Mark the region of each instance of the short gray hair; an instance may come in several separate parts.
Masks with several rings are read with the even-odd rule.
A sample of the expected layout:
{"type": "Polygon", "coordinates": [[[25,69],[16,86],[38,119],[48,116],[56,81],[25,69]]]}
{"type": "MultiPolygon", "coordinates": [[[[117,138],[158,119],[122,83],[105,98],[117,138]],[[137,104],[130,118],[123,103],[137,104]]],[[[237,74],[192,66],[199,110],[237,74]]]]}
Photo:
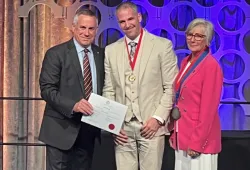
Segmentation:
{"type": "Polygon", "coordinates": [[[185,33],[188,34],[186,33],[190,33],[190,32],[194,27],[202,25],[203,27],[204,25],[205,30],[204,30],[205,32],[204,33],[206,37],[206,42],[209,47],[214,34],[214,27],[212,23],[211,22],[201,18],[197,18],[195,19],[189,23],[188,27],[187,28],[185,33]]]}
{"type": "Polygon", "coordinates": [[[80,8],[76,11],[74,18],[73,19],[73,24],[75,24],[76,25],[78,21],[78,19],[80,15],[84,15],[94,17],[96,18],[97,24],[98,26],[98,19],[93,11],[89,9],[85,8],[84,9],[80,8]]]}
{"type": "Polygon", "coordinates": [[[118,10],[119,11],[121,9],[125,9],[130,8],[134,10],[134,12],[138,13],[138,9],[136,4],[132,2],[128,1],[127,1],[120,3],[116,8],[116,15],[118,10]]]}

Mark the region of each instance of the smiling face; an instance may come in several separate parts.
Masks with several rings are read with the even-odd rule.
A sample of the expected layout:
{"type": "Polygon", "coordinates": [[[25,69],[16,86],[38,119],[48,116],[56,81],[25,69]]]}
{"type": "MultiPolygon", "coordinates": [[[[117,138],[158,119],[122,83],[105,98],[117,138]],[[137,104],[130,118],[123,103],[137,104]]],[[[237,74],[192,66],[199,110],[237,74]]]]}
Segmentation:
{"type": "Polygon", "coordinates": [[[198,53],[204,49],[207,45],[206,37],[205,32],[205,27],[202,25],[198,25],[196,26],[186,34],[186,38],[188,47],[191,52],[195,54],[198,53]]]}
{"type": "Polygon", "coordinates": [[[80,16],[79,14],[77,23],[73,24],[72,29],[74,38],[75,38],[78,43],[82,46],[86,48],[93,43],[94,40],[97,32],[97,20],[95,16],[81,15],[80,16]]]}
{"type": "Polygon", "coordinates": [[[127,8],[122,8],[117,11],[117,13],[116,13],[119,25],[122,30],[129,39],[134,40],[140,33],[141,27],[140,23],[142,19],[142,18],[141,14],[136,12],[136,11],[129,7],[127,8]]]}

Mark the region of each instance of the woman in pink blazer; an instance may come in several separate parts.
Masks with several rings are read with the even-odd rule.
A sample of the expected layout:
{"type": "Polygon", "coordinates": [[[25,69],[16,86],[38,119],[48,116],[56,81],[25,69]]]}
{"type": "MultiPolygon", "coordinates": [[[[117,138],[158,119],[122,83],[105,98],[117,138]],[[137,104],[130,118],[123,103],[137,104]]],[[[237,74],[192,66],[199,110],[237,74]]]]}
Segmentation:
{"type": "Polygon", "coordinates": [[[170,139],[170,144],[175,150],[176,161],[175,162],[175,170],[217,170],[217,160],[218,154],[221,150],[221,132],[220,121],[218,113],[218,104],[219,106],[223,82],[223,75],[220,66],[216,60],[211,54],[209,50],[209,46],[213,36],[213,25],[209,22],[203,19],[194,19],[189,25],[186,31],[186,38],[188,47],[191,52],[192,53],[182,61],[180,71],[175,80],[176,104],[171,115],[176,118],[176,115],[180,114],[180,119],[173,121],[174,125],[173,132],[170,139]]]}

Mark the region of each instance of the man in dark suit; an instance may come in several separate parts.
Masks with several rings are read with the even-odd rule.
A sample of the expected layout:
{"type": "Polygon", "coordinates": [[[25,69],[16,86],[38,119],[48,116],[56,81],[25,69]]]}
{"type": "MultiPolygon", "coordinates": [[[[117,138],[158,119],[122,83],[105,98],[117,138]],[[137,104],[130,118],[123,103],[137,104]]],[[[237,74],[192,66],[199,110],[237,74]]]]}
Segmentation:
{"type": "Polygon", "coordinates": [[[46,170],[89,170],[91,165],[93,154],[95,137],[100,137],[100,130],[90,125],[81,122],[81,117],[90,115],[93,113],[91,104],[87,100],[92,92],[101,95],[104,82],[104,51],[100,48],[92,44],[95,38],[98,26],[98,22],[96,16],[92,11],[85,9],[80,9],[75,15],[72,28],[73,38],[69,41],[51,48],[47,51],[43,63],[40,78],[41,97],[46,101],[46,106],[40,132],[39,140],[47,144],[46,153],[47,155],[46,170]]]}

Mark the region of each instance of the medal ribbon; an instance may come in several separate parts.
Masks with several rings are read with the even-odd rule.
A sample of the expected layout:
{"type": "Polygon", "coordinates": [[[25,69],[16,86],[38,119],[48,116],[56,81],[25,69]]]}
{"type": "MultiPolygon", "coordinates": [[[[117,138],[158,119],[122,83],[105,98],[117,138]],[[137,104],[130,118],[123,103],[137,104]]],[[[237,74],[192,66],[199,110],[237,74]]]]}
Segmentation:
{"type": "Polygon", "coordinates": [[[137,45],[136,48],[133,61],[132,60],[131,56],[130,55],[127,42],[126,37],[125,40],[126,46],[129,60],[130,64],[132,70],[134,70],[135,65],[139,50],[140,47],[143,34],[143,29],[141,29],[140,34],[139,40],[137,45]]]}

